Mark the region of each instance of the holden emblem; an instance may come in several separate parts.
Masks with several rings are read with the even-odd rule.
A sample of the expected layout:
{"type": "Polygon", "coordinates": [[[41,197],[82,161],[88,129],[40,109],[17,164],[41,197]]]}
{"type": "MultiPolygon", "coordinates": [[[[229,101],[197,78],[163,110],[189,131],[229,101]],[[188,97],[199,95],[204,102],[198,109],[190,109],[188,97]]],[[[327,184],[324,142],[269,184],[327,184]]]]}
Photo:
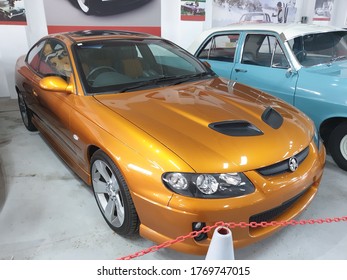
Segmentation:
{"type": "Polygon", "coordinates": [[[297,161],[296,157],[292,157],[289,159],[289,163],[288,161],[290,171],[294,172],[295,171],[296,171],[299,165],[298,164],[298,159],[297,161]]]}

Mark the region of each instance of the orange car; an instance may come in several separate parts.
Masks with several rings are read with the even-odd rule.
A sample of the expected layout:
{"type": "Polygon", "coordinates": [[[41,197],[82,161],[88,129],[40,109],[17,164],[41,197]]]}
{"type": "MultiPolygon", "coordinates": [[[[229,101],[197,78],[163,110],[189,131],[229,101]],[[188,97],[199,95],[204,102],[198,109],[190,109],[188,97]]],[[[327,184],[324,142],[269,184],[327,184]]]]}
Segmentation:
{"type": "MultiPolygon", "coordinates": [[[[255,222],[291,219],[303,211],[317,193],[325,161],[325,150],[318,137],[312,122],[306,115],[281,100],[250,87],[217,77],[207,66],[171,42],[151,35],[118,31],[102,31],[98,30],[57,34],[45,37],[32,47],[27,55],[19,58],[16,65],[16,87],[21,115],[25,126],[30,131],[38,129],[62,158],[87,184],[92,186],[98,206],[108,225],[117,233],[126,236],[137,232],[156,243],[164,242],[219,221],[232,222],[255,222]]],[[[245,246],[268,236],[280,228],[274,226],[265,228],[235,228],[233,232],[234,246],[245,246]]],[[[192,239],[173,245],[174,249],[193,254],[204,254],[208,247],[212,232],[201,234],[192,239]]]]}

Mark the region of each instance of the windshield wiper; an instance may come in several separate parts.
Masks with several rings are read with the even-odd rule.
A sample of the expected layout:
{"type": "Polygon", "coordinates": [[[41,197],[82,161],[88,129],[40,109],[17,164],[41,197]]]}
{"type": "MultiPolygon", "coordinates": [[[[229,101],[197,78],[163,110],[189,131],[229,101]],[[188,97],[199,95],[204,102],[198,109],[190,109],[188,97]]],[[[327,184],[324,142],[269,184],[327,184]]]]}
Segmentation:
{"type": "Polygon", "coordinates": [[[134,84],[136,85],[132,85],[125,87],[122,88],[116,91],[119,93],[121,93],[136,89],[152,85],[154,85],[153,80],[149,80],[142,82],[134,84]]]}
{"type": "Polygon", "coordinates": [[[171,76],[165,77],[165,76],[158,78],[145,81],[134,84],[127,87],[121,88],[120,90],[116,91],[120,93],[148,86],[163,84],[167,84],[165,83],[170,82],[169,84],[172,85],[176,85],[182,83],[198,78],[210,75],[211,75],[212,77],[213,73],[205,72],[191,75],[187,75],[171,76]]]}
{"type": "Polygon", "coordinates": [[[340,60],[342,60],[346,58],[346,56],[342,55],[344,56],[340,56],[334,57],[330,60],[330,62],[334,62],[340,60]]]}
{"type": "Polygon", "coordinates": [[[137,89],[148,86],[154,86],[160,84],[160,83],[177,79],[177,77],[175,76],[170,76],[168,77],[162,77],[154,79],[148,80],[141,82],[136,83],[136,84],[125,87],[117,91],[120,93],[125,92],[132,90],[137,89]]]}
{"type": "Polygon", "coordinates": [[[200,73],[191,75],[186,75],[177,77],[176,81],[172,84],[175,85],[180,84],[188,81],[195,80],[197,78],[201,78],[207,76],[212,76],[215,74],[208,72],[204,72],[200,73]]]}

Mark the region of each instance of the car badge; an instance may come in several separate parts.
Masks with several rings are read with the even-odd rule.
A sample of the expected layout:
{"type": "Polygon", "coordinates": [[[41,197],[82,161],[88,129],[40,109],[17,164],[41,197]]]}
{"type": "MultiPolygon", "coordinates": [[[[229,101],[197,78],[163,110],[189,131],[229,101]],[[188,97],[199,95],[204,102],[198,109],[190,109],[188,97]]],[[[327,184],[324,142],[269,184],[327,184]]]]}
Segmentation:
{"type": "Polygon", "coordinates": [[[294,172],[295,171],[297,170],[298,166],[299,166],[298,161],[296,157],[291,157],[289,160],[288,164],[289,166],[290,171],[294,172]]]}

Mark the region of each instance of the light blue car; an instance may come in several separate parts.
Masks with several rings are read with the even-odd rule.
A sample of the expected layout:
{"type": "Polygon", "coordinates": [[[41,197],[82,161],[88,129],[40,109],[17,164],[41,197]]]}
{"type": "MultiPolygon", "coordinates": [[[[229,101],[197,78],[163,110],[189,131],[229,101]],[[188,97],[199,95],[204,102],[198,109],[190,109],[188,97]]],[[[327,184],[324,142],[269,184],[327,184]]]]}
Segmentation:
{"type": "Polygon", "coordinates": [[[213,70],[220,76],[254,87],[278,97],[295,106],[308,115],[314,122],[330,154],[340,168],[347,170],[347,30],[332,27],[303,24],[233,24],[228,26],[204,31],[187,50],[202,60],[208,62],[213,70]]]}

